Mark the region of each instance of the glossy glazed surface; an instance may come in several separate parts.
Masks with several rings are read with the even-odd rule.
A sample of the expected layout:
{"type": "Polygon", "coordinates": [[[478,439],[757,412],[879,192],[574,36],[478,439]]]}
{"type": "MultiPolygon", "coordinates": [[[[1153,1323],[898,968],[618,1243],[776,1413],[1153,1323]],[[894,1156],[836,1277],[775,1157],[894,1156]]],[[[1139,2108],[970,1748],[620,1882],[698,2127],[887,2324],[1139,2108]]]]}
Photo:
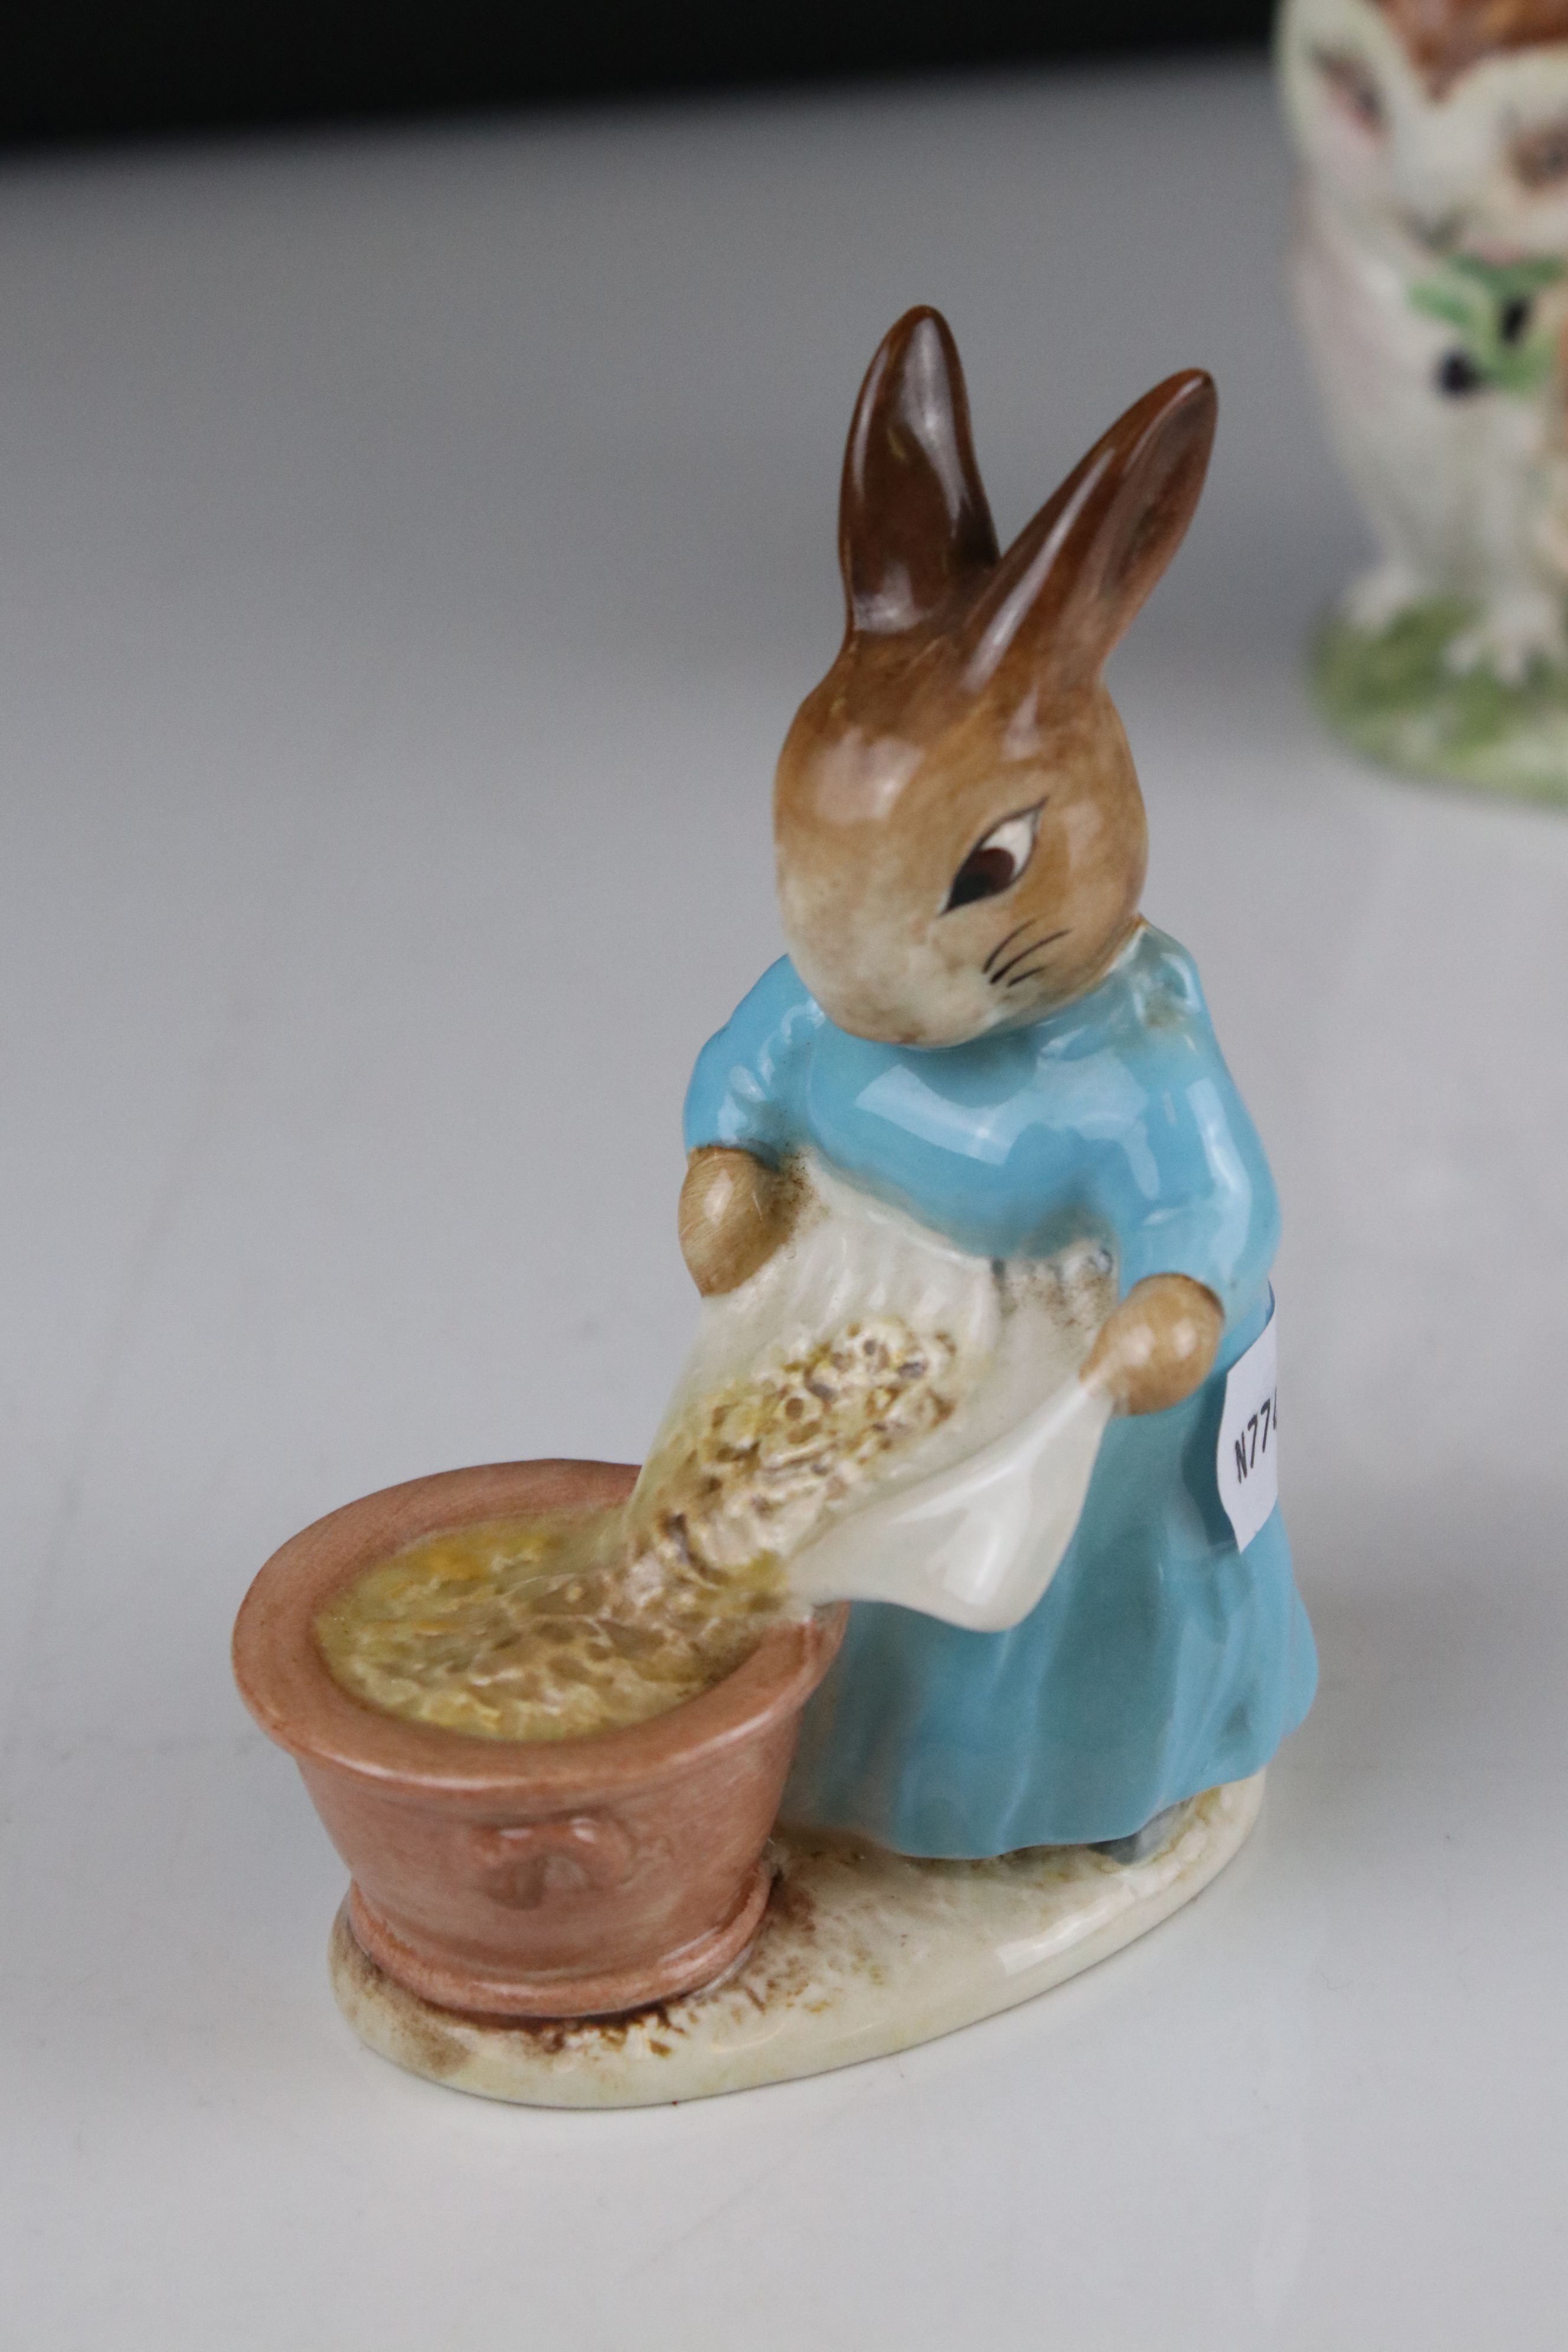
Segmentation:
{"type": "Polygon", "coordinates": [[[1088,1233],[1112,1247],[1123,1291],[1153,1274],[1184,1273],[1216,1295],[1228,1318],[1246,1317],[1258,1304],[1279,1237],[1279,1209],[1262,1148],[1219,1054],[1194,961],[1173,940],[1144,925],[1098,988],[1031,1026],[935,1053],[848,1036],[827,1017],[787,958],[772,967],[700,1055],[686,1098],[685,1130],[689,1149],[721,1142],[776,1164],[807,1145],[849,1181],[891,1201],[962,1247],[983,1257],[1042,1256],[1088,1233]]]}
{"type": "Polygon", "coordinates": [[[787,960],[769,971],[700,1057],[687,1101],[687,1143],[743,1148],[773,1163],[807,1146],[844,1176],[985,1259],[1044,1254],[1086,1234],[1110,1250],[1124,1296],[1146,1279],[1175,1274],[1224,1310],[1216,1370],[1156,1412],[1110,1424],[1077,1532],[1044,1599],[1014,1631],[982,1634],[877,1603],[857,1607],[839,1664],[810,1710],[790,1794],[799,1817],[874,1837],[905,1853],[975,1857],[1023,1845],[1126,1835],[1171,1801],[1259,1769],[1310,1704],[1316,1664],[1279,1512],[1241,1556],[1219,1504],[1214,1465],[1226,1368],[1262,1328],[1279,1226],[1277,1198],[1260,1145],[1219,1053],[1193,962],[1174,942],[1144,927],[1099,988],[1033,1027],[927,1052],[846,1036],[813,1002],[787,960]]]}

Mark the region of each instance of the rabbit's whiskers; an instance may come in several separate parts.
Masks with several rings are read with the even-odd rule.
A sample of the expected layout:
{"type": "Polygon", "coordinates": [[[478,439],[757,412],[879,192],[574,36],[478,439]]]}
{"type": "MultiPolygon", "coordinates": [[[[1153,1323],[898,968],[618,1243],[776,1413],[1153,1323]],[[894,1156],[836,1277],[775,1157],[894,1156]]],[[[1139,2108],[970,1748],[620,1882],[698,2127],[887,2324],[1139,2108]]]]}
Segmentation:
{"type": "Polygon", "coordinates": [[[1028,918],[1016,926],[995,943],[982,966],[982,970],[989,975],[993,964],[1009,944],[1020,937],[1023,932],[1030,929],[1038,918],[1028,918]]]}
{"type": "MultiPolygon", "coordinates": [[[[1065,927],[1040,938],[1030,940],[1002,963],[986,974],[992,986],[1000,983],[1018,965],[1068,935],[1068,927],[1065,927]]],[[[1030,976],[1027,972],[1016,974],[1019,979],[1030,976]]],[[[1006,980],[1009,987],[1016,984],[1016,980],[1006,980]]],[[[1027,927],[1020,926],[1020,930],[1027,927]]]]}
{"type": "MultiPolygon", "coordinates": [[[[1025,935],[1024,944],[1014,948],[1012,953],[993,968],[987,968],[987,978],[992,985],[997,985],[1013,967],[1033,952],[1036,942],[1025,935]]],[[[1005,947],[1020,937],[1032,931],[1037,927],[1038,919],[1032,919],[1021,926],[1000,945],[1005,947]]]]}

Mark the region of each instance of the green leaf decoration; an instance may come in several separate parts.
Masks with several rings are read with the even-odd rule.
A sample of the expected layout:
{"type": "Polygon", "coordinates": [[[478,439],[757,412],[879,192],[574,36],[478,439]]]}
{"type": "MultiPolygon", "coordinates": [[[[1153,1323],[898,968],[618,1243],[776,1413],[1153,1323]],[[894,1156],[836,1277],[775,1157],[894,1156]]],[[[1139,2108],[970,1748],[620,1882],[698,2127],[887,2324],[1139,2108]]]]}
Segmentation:
{"type": "Polygon", "coordinates": [[[1513,303],[1532,301],[1542,289],[1563,278],[1568,265],[1555,257],[1531,257],[1504,265],[1463,253],[1447,259],[1440,275],[1411,285],[1406,291],[1409,307],[1451,329],[1482,385],[1520,398],[1536,395],[1552,382],[1555,365],[1554,338],[1536,328],[1521,340],[1504,340],[1501,330],[1503,318],[1513,303]]]}
{"type": "Polygon", "coordinates": [[[1465,291],[1451,289],[1437,281],[1415,285],[1409,291],[1408,299],[1412,308],[1453,326],[1465,335],[1471,335],[1485,327],[1485,308],[1465,291]]]}
{"type": "Polygon", "coordinates": [[[1538,337],[1520,346],[1504,347],[1486,367],[1487,376],[1500,390],[1525,397],[1544,390],[1553,377],[1554,357],[1550,339],[1538,337]]]}
{"type": "Polygon", "coordinates": [[[1505,264],[1495,264],[1473,254],[1455,255],[1446,267],[1484,287],[1500,305],[1519,296],[1534,294],[1561,280],[1568,265],[1561,257],[1546,256],[1528,257],[1505,264]]]}

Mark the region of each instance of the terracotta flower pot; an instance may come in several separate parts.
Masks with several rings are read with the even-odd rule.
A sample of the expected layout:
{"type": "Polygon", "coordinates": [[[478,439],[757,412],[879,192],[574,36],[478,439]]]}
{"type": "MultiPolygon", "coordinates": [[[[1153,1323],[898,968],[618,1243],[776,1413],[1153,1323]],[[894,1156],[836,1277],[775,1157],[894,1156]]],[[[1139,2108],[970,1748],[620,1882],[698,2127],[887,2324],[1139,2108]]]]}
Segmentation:
{"type": "Polygon", "coordinates": [[[456,1471],[397,1486],[344,1507],[293,1538],[260,1570],[239,1612],[233,1646],[240,1694],[265,1731],[293,1755],[328,1832],[353,1875],[349,1912],[357,1939],[384,1971],[429,2001],[494,2016],[553,2017],[612,2013],[693,1989],[721,1974],[750,1941],[766,1901],[770,1875],[763,1857],[806,1703],[843,1639],[843,1608],[771,1629],[752,1656],[724,1681],[647,1723],[562,1742],[500,1742],[408,1722],[366,1708],[332,1680],[314,1643],[313,1622],[323,1602],[367,1569],[428,1533],[491,1517],[616,1504],[631,1491],[631,1466],[547,1460],[456,1471]]]}

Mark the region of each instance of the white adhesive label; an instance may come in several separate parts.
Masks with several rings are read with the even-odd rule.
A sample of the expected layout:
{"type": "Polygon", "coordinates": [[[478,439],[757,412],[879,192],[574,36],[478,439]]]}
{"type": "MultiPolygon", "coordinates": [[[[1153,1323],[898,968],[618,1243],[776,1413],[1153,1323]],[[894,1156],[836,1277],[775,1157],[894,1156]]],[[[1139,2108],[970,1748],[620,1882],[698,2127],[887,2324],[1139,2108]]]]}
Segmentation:
{"type": "Polygon", "coordinates": [[[1262,1334],[1228,1370],[1215,1464],[1220,1497],[1232,1526],[1238,1548],[1244,1550],[1263,1527],[1278,1502],[1278,1384],[1276,1318],[1272,1310],[1262,1334]]]}

